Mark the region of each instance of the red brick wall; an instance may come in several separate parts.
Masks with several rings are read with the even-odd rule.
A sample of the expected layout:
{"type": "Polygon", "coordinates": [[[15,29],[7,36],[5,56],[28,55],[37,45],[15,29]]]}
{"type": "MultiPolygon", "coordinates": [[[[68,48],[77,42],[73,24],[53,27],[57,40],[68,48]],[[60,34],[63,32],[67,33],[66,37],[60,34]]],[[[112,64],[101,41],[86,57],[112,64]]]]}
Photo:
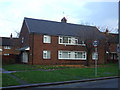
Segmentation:
{"type": "Polygon", "coordinates": [[[110,52],[117,52],[117,44],[115,43],[111,44],[110,43],[109,50],[110,48],[110,52]]]}
{"type": "Polygon", "coordinates": [[[20,53],[20,51],[15,49],[18,49],[18,46],[11,46],[11,49],[4,49],[4,46],[2,46],[2,50],[4,51],[1,52],[2,56],[2,60],[3,64],[13,63],[14,61],[14,64],[17,60],[17,58],[20,53]],[[7,56],[3,55],[5,54],[10,54],[7,56]]]}
{"type": "Polygon", "coordinates": [[[20,33],[19,42],[20,47],[30,46],[29,45],[29,34],[28,29],[25,23],[24,22],[20,33]],[[22,44],[22,36],[24,38],[24,42],[22,44]]]}
{"type": "Polygon", "coordinates": [[[18,59],[18,55],[10,54],[11,55],[7,56],[2,55],[2,64],[11,64],[16,63],[18,59]]]}
{"type": "Polygon", "coordinates": [[[118,57],[117,52],[117,44],[115,43],[111,43],[109,47],[109,53],[107,55],[107,62],[109,63],[110,62],[114,62],[112,63],[117,62],[118,62],[118,58],[116,57],[118,57]],[[113,55],[114,53],[114,59],[111,59],[111,58],[113,55]]]}
{"type": "MultiPolygon", "coordinates": [[[[85,51],[85,47],[83,46],[75,46],[71,45],[67,46],[58,44],[58,37],[56,36],[52,36],[51,39],[52,40],[50,44],[44,43],[43,42],[43,35],[34,34],[36,35],[32,36],[34,35],[30,35],[30,40],[29,38],[30,42],[30,47],[29,60],[29,64],[71,64],[69,63],[73,64],[77,63],[75,64],[85,64],[86,62],[86,60],[62,60],[60,59],[59,61],[58,56],[58,50],[62,50],[77,51],[85,51]],[[43,50],[47,50],[51,51],[51,59],[43,59],[43,50]],[[34,38],[34,43],[32,43],[32,42],[34,38]],[[33,54],[32,52],[33,49],[33,54]]],[[[99,58],[98,62],[101,63],[105,62],[104,61],[104,51],[103,47],[99,47],[99,58]]],[[[92,60],[92,55],[91,57],[91,61],[89,62],[94,63],[94,60],[92,60]]]]}
{"type": "MultiPolygon", "coordinates": [[[[98,64],[104,64],[106,60],[105,55],[106,57],[105,52],[104,45],[100,45],[102,46],[98,46],[97,50],[98,52],[98,64]]],[[[92,60],[92,53],[91,55],[91,62],[89,63],[94,64],[95,64],[95,60],[92,60]]]]}
{"type": "Polygon", "coordinates": [[[16,47],[11,47],[11,49],[4,49],[4,45],[2,48],[3,49],[2,54],[2,55],[5,54],[17,54],[18,56],[19,52],[20,51],[16,50],[18,48],[16,47]]]}

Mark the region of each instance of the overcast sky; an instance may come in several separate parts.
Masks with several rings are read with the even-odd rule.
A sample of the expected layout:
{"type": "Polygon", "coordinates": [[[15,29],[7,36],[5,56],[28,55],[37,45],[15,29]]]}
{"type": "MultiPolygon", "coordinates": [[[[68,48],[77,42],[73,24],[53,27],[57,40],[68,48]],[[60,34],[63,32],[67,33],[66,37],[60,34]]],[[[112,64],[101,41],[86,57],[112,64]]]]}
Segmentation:
{"type": "Polygon", "coordinates": [[[40,19],[55,21],[56,21],[60,22],[61,18],[65,16],[67,18],[67,22],[69,23],[80,24],[87,24],[95,26],[99,26],[103,29],[107,27],[111,30],[110,31],[114,33],[117,31],[118,25],[118,0],[0,0],[0,36],[3,37],[9,37],[12,32],[14,37],[15,36],[16,36],[15,30],[19,32],[21,29],[24,17],[26,17],[40,19]],[[104,2],[105,1],[107,2],[104,2]]]}

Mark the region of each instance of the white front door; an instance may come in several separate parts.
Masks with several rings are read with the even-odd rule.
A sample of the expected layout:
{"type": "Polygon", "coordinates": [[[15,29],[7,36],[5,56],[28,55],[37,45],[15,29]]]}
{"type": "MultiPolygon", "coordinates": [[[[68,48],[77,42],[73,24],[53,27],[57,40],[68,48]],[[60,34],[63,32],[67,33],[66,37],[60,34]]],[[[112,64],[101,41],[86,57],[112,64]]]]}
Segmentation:
{"type": "Polygon", "coordinates": [[[23,52],[22,55],[22,62],[24,63],[28,63],[28,56],[27,52],[23,52]]]}

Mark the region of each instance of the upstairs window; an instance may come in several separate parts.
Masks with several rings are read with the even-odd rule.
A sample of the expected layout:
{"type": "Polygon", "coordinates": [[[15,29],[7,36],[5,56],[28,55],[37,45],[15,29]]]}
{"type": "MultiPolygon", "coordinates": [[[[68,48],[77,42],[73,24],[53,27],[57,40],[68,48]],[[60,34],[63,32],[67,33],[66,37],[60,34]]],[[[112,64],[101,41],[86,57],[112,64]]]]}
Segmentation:
{"type": "Polygon", "coordinates": [[[84,41],[80,41],[77,43],[81,44],[85,44],[85,42],[84,41]]]}
{"type": "Polygon", "coordinates": [[[43,42],[46,43],[51,43],[51,36],[45,35],[43,37],[43,42]]]}
{"type": "Polygon", "coordinates": [[[78,44],[78,38],[74,37],[66,36],[59,36],[59,44],[74,44],[72,45],[78,44]]]}
{"type": "Polygon", "coordinates": [[[4,49],[11,49],[11,47],[9,46],[4,46],[4,49]]]}
{"type": "Polygon", "coordinates": [[[84,41],[77,40],[79,39],[76,37],[64,36],[59,36],[59,44],[74,45],[85,45],[84,41]]]}

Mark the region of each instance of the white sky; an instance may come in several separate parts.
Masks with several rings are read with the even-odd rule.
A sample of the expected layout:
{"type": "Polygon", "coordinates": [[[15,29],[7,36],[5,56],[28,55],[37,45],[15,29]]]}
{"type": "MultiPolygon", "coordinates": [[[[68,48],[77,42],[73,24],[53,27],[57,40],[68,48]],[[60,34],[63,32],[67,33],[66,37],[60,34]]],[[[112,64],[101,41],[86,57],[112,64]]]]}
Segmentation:
{"type": "Polygon", "coordinates": [[[3,37],[9,37],[12,32],[14,37],[16,35],[15,31],[20,31],[23,21],[24,17],[26,17],[40,19],[55,21],[60,21],[63,16],[65,16],[67,19],[68,23],[83,24],[88,24],[96,26],[100,26],[102,29],[106,27],[108,27],[109,30],[114,33],[117,31],[118,25],[118,0],[0,0],[0,36],[3,37]],[[64,11],[64,15],[63,13],[64,11]]]}

